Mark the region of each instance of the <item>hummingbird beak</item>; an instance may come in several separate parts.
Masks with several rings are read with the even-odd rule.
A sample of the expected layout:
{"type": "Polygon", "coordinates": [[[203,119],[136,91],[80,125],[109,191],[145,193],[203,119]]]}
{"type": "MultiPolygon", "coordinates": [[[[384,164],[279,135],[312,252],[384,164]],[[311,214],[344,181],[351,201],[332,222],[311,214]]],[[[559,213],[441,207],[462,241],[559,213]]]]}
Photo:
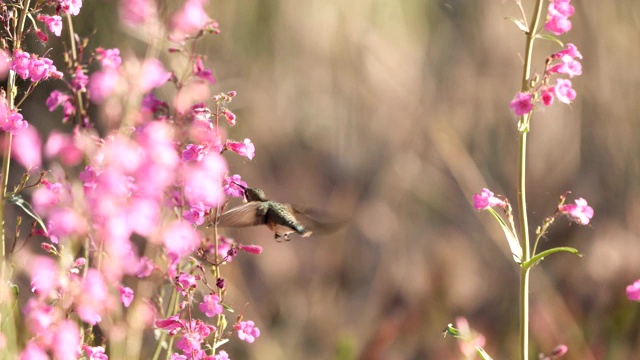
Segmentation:
{"type": "Polygon", "coordinates": [[[239,187],[243,190],[244,198],[244,202],[248,202],[246,195],[246,191],[247,187],[240,184],[236,182],[232,181],[232,183],[239,187]]]}

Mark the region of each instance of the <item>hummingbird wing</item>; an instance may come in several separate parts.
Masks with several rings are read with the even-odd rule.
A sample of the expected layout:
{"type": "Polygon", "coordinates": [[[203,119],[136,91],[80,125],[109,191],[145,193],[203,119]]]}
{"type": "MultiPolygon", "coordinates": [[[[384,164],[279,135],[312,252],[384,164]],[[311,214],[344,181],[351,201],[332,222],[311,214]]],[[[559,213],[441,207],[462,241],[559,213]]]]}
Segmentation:
{"type": "Polygon", "coordinates": [[[266,215],[267,214],[260,209],[261,202],[257,201],[253,201],[227,211],[220,215],[218,221],[218,226],[223,227],[246,227],[266,224],[267,220],[266,215]]]}
{"type": "Polygon", "coordinates": [[[304,227],[310,230],[315,234],[324,235],[337,231],[347,223],[347,219],[338,217],[321,210],[297,205],[290,205],[297,220],[304,225],[304,227]]]}

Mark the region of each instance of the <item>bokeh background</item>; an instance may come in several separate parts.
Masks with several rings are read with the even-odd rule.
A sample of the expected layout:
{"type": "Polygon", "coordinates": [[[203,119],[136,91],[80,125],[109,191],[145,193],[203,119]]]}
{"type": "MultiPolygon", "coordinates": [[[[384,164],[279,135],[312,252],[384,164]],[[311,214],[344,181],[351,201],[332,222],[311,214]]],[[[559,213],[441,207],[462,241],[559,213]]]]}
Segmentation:
{"type": "MultiPolygon", "coordinates": [[[[497,359],[516,359],[519,274],[500,229],[488,213],[474,211],[470,197],[486,186],[516,203],[517,143],[516,120],[507,106],[521,84],[524,35],[505,16],[519,17],[514,1],[431,0],[427,1],[351,0],[237,0],[231,1],[211,0],[208,13],[220,23],[222,34],[210,37],[201,48],[217,79],[214,92],[236,90],[239,94],[230,107],[238,116],[238,125],[230,130],[230,138],[251,138],[257,148],[254,160],[232,159],[230,167],[252,186],[263,188],[272,199],[314,206],[351,220],[337,233],[276,243],[267,229],[245,229],[226,232],[240,242],[263,245],[263,255],[239,257],[224,268],[230,288],[227,301],[259,325],[263,335],[252,346],[232,341],[227,350],[236,359],[461,359],[455,339],[442,337],[443,328],[461,315],[487,337],[486,350],[497,359]]],[[[584,228],[560,218],[540,247],[574,246],[584,254],[583,259],[563,253],[546,259],[533,271],[531,293],[532,355],[561,343],[569,345],[568,359],[640,359],[640,304],[627,301],[624,287],[640,277],[640,126],[640,65],[640,2],[635,0],[601,1],[574,0],[573,30],[560,39],[577,45],[583,56],[583,75],[572,80],[578,96],[572,105],[557,104],[535,112],[529,142],[528,191],[531,230],[554,211],[559,196],[570,189],[570,200],[583,196],[595,210],[593,223],[584,228]]],[[[118,25],[116,2],[85,2],[76,30],[84,36],[96,31],[91,44],[121,48],[124,54],[144,55],[148,45],[136,32],[118,25]]],[[[538,41],[533,71],[542,72],[545,57],[560,49],[555,43],[538,41]]],[[[27,119],[51,116],[34,107],[27,119]]],[[[160,3],[163,13],[170,14],[175,3],[160,3]]],[[[534,1],[524,0],[524,7],[529,13],[534,1]]]]}

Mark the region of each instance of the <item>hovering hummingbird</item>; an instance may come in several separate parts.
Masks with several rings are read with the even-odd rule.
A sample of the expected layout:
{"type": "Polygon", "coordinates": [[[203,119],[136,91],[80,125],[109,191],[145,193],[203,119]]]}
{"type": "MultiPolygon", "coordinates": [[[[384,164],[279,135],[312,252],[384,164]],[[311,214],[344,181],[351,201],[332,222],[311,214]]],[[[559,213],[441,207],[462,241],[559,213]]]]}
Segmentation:
{"type": "Polygon", "coordinates": [[[221,214],[218,220],[219,227],[245,227],[261,225],[265,225],[271,230],[275,232],[275,240],[282,238],[288,241],[291,233],[297,233],[304,237],[310,236],[313,232],[306,227],[323,228],[327,230],[332,227],[330,223],[324,223],[309,217],[308,210],[293,205],[281,203],[267,199],[264,193],[261,189],[253,188],[233,183],[243,189],[245,198],[248,203],[232,209],[221,214]],[[304,224],[296,217],[299,217],[304,220],[304,224]]]}

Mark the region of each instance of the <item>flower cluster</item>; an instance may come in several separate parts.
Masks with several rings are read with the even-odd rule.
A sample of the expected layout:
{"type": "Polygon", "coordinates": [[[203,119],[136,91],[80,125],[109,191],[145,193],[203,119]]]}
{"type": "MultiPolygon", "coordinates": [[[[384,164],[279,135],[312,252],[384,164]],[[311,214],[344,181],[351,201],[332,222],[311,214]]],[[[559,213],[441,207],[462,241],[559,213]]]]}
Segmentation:
{"type": "MultiPolygon", "coordinates": [[[[568,43],[565,49],[551,55],[547,59],[545,66],[545,71],[541,79],[536,78],[532,83],[530,90],[518,93],[510,104],[510,108],[517,117],[529,114],[533,109],[536,102],[541,101],[544,106],[549,106],[553,104],[555,98],[566,104],[570,104],[576,97],[576,93],[572,86],[571,80],[563,78],[555,78],[555,84],[551,80],[552,75],[566,75],[571,78],[582,74],[582,66],[578,59],[582,59],[582,56],[575,45],[568,43]]],[[[554,34],[559,35],[571,29],[571,23],[567,18],[573,13],[574,9],[569,0],[555,0],[550,3],[548,19],[545,28],[554,34]],[[558,33],[556,29],[563,29],[558,33]]]]}

